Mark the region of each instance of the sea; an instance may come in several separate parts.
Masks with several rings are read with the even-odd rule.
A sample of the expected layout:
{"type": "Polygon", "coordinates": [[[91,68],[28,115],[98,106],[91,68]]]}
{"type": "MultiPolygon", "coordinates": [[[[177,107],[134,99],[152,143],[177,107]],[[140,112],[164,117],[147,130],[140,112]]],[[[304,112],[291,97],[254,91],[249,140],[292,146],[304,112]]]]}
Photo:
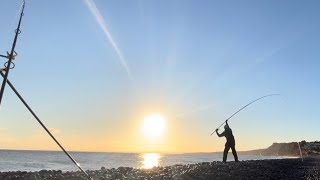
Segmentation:
{"type": "MultiPolygon", "coordinates": [[[[99,152],[68,152],[84,170],[98,170],[102,167],[108,168],[129,167],[144,169],[148,169],[157,166],[166,166],[178,164],[191,164],[203,162],[222,161],[222,153],[197,153],[175,154],[144,153],[121,153],[99,152]]],[[[68,158],[64,152],[56,151],[45,151],[23,150],[0,150],[0,172],[15,171],[30,171],[51,170],[74,171],[79,171],[78,167],[68,158]]],[[[273,159],[280,159],[286,157],[278,156],[240,155],[239,156],[239,160],[250,160],[273,159]]],[[[233,157],[230,152],[228,156],[228,161],[234,161],[233,157]]]]}

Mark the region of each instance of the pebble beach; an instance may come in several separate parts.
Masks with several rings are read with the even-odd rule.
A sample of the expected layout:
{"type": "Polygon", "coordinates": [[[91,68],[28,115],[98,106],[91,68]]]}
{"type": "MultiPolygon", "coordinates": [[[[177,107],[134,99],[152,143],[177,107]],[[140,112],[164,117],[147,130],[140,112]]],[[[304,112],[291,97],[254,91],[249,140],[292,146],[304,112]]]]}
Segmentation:
{"type": "MultiPolygon", "coordinates": [[[[206,162],[194,164],[166,166],[164,167],[154,167],[150,169],[136,169],[129,167],[123,167],[107,169],[103,167],[98,170],[85,171],[94,179],[104,179],[108,180],[119,179],[153,179],[160,180],[164,179],[171,180],[181,180],[204,179],[283,179],[320,179],[320,157],[311,157],[302,160],[298,158],[290,159],[255,160],[248,161],[232,162],[223,163],[221,162],[206,162]]],[[[4,172],[0,172],[0,180],[13,180],[17,179],[30,180],[38,180],[42,179],[47,180],[52,180],[54,179],[59,180],[68,179],[75,180],[88,179],[79,171],[70,171],[64,172],[60,170],[43,170],[36,172],[28,172],[24,171],[4,172]]]]}

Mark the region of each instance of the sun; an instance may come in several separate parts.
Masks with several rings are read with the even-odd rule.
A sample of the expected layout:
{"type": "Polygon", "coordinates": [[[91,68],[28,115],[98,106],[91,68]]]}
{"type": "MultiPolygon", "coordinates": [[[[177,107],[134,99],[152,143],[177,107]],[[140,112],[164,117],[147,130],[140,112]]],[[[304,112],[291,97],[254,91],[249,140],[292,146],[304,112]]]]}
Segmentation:
{"type": "Polygon", "coordinates": [[[154,138],[163,136],[165,132],[166,126],[166,120],[162,115],[158,114],[150,114],[144,118],[141,128],[141,130],[145,137],[150,138],[154,138]]]}

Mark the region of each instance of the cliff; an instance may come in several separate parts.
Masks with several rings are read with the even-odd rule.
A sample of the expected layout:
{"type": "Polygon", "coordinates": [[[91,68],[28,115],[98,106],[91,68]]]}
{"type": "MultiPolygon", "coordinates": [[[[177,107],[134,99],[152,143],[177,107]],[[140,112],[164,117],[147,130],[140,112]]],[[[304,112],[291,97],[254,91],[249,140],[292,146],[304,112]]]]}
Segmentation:
{"type": "Polygon", "coordinates": [[[292,142],[290,143],[274,143],[269,147],[265,149],[261,152],[261,155],[276,156],[300,156],[300,152],[298,143],[296,142],[292,142]]]}
{"type": "MultiPolygon", "coordinates": [[[[252,151],[239,152],[242,154],[258,155],[273,156],[300,156],[300,152],[298,142],[291,142],[289,143],[274,143],[269,147],[265,149],[251,150],[252,151]]],[[[301,150],[302,155],[306,156],[307,155],[319,155],[320,153],[320,142],[316,141],[314,142],[310,142],[303,141],[299,142],[301,150]]]]}

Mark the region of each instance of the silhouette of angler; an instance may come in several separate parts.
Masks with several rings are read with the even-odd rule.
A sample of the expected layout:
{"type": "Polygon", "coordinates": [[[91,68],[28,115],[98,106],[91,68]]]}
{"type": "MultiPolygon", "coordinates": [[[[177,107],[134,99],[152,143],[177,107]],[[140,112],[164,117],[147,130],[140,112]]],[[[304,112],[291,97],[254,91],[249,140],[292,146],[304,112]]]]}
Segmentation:
{"type": "Polygon", "coordinates": [[[226,120],[226,125],[224,127],[225,131],[224,132],[220,134],[218,133],[218,129],[216,129],[216,134],[220,137],[221,137],[225,136],[227,141],[225,145],[225,147],[223,155],[223,162],[226,162],[228,152],[231,147],[232,151],[235,161],[238,162],[238,158],[237,153],[235,147],[235,141],[234,137],[232,133],[232,131],[227,122],[226,120]]]}

